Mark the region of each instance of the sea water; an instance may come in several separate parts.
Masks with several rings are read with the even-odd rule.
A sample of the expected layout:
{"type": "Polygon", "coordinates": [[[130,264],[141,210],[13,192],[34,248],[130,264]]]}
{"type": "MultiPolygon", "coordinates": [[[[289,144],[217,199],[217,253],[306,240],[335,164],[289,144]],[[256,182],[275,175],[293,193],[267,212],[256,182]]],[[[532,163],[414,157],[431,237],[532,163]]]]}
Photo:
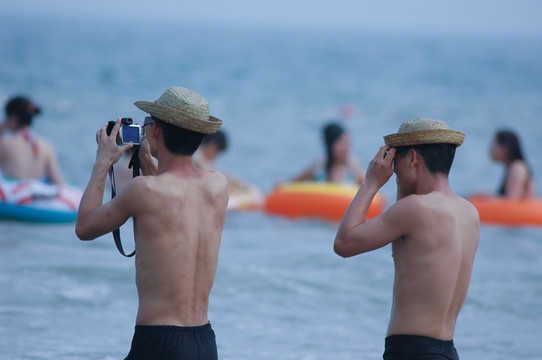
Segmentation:
{"type": "MultiPolygon", "coordinates": [[[[327,121],[339,119],[351,133],[354,156],[366,167],[383,142],[382,136],[395,132],[402,121],[421,116],[436,117],[467,133],[465,143],[458,149],[450,180],[455,191],[462,195],[496,191],[504,170],[490,160],[489,147],[494,132],[503,126],[518,131],[540,193],[542,186],[542,166],[538,146],[542,141],[542,65],[542,40],[535,38],[519,38],[418,35],[336,31],[268,29],[154,23],[144,27],[126,23],[2,18],[0,29],[0,102],[23,92],[40,104],[44,114],[36,119],[35,130],[53,142],[66,180],[84,188],[96,155],[95,131],[109,120],[126,115],[141,123],[145,114],[133,106],[134,100],[154,100],[170,85],[184,86],[200,92],[209,100],[212,114],[222,119],[231,147],[218,161],[218,168],[259,187],[266,194],[278,182],[290,179],[323,155],[320,130],[327,121]]],[[[310,220],[292,221],[255,212],[227,214],[216,279],[210,302],[209,317],[216,332],[220,359],[381,359],[391,304],[393,265],[390,247],[346,260],[334,255],[332,247],[337,225],[310,220]]],[[[79,242],[72,224],[46,225],[1,221],[0,226],[0,359],[123,359],[129,349],[137,306],[133,260],[120,257],[109,234],[93,242],[79,242]]],[[[542,229],[533,227],[515,228],[483,226],[468,297],[457,322],[455,341],[461,358],[480,360],[542,358],[542,229]]],[[[390,205],[394,200],[394,177],[381,190],[390,205]]],[[[124,226],[121,233],[127,249],[133,248],[131,226],[124,226]]]]}

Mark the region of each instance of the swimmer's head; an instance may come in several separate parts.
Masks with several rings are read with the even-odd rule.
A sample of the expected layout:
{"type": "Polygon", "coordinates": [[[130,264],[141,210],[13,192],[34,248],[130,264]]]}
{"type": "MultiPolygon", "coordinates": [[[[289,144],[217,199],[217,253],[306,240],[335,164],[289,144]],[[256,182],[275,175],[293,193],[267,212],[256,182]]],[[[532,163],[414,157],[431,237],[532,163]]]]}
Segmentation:
{"type": "Polygon", "coordinates": [[[206,135],[202,142],[202,145],[215,144],[217,148],[218,152],[222,152],[226,150],[228,146],[228,143],[227,138],[224,132],[220,130],[218,130],[218,131],[212,134],[206,135]]]}
{"type": "Polygon", "coordinates": [[[18,96],[10,99],[5,107],[5,112],[7,117],[15,119],[18,128],[30,126],[32,123],[33,117],[41,113],[41,109],[30,101],[28,98],[22,96],[18,96]]]}
{"type": "Polygon", "coordinates": [[[326,153],[326,169],[329,170],[333,162],[339,160],[338,157],[342,157],[344,158],[348,156],[350,145],[347,134],[345,130],[342,126],[337,123],[329,123],[324,127],[323,131],[323,135],[326,153]]]}
{"type": "MultiPolygon", "coordinates": [[[[520,142],[519,138],[516,133],[510,130],[499,130],[495,136],[494,143],[505,149],[506,154],[504,154],[504,162],[510,162],[516,160],[525,160],[523,153],[521,149],[520,142]]],[[[493,148],[492,153],[496,151],[493,148]]],[[[492,154],[492,155],[496,161],[494,154],[492,154]]]]}

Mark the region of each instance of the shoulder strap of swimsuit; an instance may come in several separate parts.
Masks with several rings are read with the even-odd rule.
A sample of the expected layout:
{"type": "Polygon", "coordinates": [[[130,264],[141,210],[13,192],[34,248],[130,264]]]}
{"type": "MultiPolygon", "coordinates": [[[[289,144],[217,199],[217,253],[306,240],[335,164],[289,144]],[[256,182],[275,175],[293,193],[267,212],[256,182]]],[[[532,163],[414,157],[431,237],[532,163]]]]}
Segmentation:
{"type": "Polygon", "coordinates": [[[36,136],[33,131],[32,131],[28,128],[26,128],[20,131],[24,139],[28,142],[32,149],[34,156],[37,156],[39,153],[39,149],[37,140],[36,136]]]}
{"type": "Polygon", "coordinates": [[[325,161],[323,160],[319,160],[314,166],[314,176],[316,181],[318,181],[322,182],[327,181],[328,176],[325,170],[325,161]]]}

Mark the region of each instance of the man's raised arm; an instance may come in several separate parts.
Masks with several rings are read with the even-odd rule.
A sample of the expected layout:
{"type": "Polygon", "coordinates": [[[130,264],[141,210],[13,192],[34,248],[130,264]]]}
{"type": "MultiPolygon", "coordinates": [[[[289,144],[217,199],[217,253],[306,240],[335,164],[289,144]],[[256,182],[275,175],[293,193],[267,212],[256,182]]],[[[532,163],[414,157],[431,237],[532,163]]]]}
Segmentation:
{"type": "Polygon", "coordinates": [[[347,210],[340,224],[334,243],[334,251],[339,255],[343,257],[348,257],[352,256],[381,247],[392,241],[389,237],[382,233],[379,234],[381,228],[389,217],[387,213],[369,221],[366,221],[367,212],[374,197],[378,191],[389,179],[393,173],[392,164],[395,154],[395,149],[391,149],[387,146],[382,146],[377,154],[370,164],[366,176],[357,193],[347,210]]]}
{"type": "Polygon", "coordinates": [[[132,147],[132,145],[126,145],[119,147],[116,143],[116,137],[120,127],[121,121],[119,117],[109,137],[106,133],[106,126],[99,129],[96,135],[96,139],[98,143],[98,147],[95,164],[94,164],[90,179],[84,192],[79,207],[75,230],[77,236],[82,240],[91,240],[110,231],[102,231],[105,220],[102,216],[110,216],[107,211],[96,211],[101,207],[104,194],[106,176],[111,166],[116,163],[125,151],[132,147]]]}

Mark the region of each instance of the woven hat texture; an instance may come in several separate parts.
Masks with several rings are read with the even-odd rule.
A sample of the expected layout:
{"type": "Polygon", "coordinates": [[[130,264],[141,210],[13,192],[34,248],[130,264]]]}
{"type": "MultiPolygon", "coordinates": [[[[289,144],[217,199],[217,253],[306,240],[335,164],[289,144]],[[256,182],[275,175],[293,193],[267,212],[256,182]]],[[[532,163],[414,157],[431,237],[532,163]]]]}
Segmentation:
{"type": "Polygon", "coordinates": [[[173,86],[168,88],[155,102],[137,101],[134,103],[138,108],[159,119],[169,124],[197,132],[207,134],[213,133],[217,131],[223,122],[221,120],[210,115],[208,101],[201,95],[187,88],[173,86]]]}
{"type": "Polygon", "coordinates": [[[465,135],[462,131],[451,130],[445,122],[436,119],[420,118],[418,119],[410,120],[403,123],[396,134],[384,136],[385,144],[393,147],[415,145],[445,143],[460,146],[463,142],[465,135]]]}

